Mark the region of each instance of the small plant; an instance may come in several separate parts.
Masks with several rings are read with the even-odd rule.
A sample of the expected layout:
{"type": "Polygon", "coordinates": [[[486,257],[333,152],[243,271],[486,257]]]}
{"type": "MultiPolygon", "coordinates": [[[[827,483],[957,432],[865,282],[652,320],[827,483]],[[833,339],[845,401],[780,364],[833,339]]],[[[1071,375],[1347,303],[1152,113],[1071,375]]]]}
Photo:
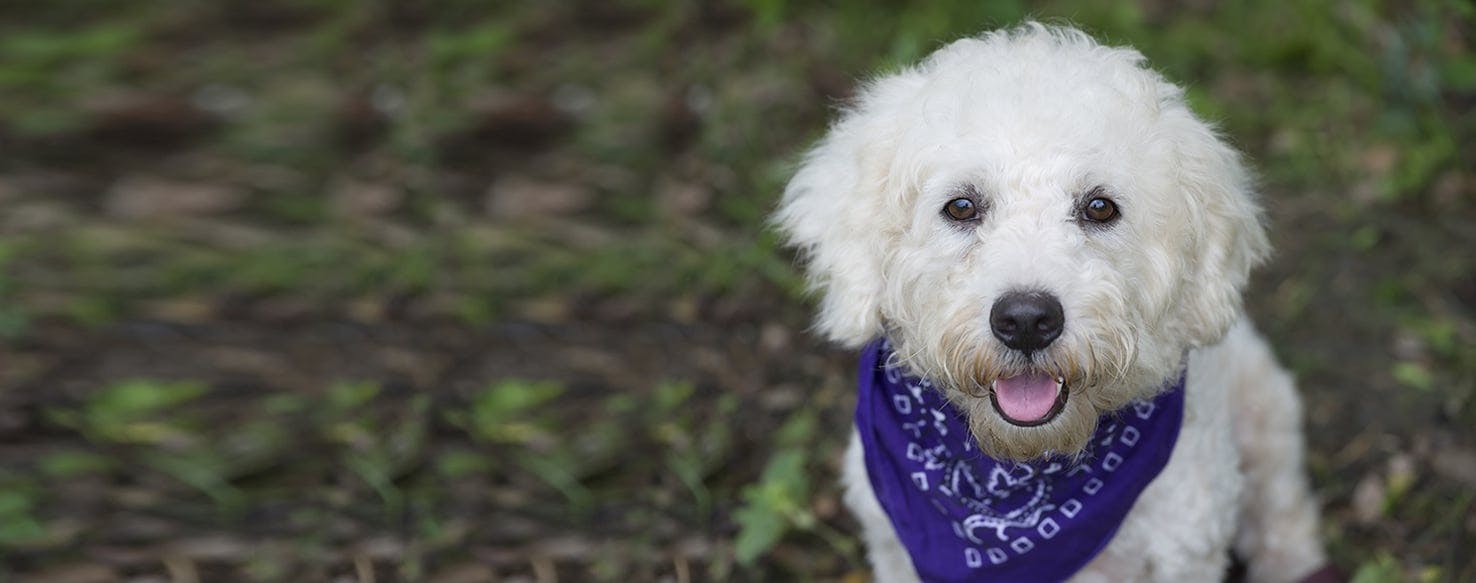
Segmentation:
{"type": "Polygon", "coordinates": [[[751,565],[778,542],[791,529],[807,530],[814,527],[816,520],[807,508],[810,486],[806,470],[808,455],[802,447],[791,447],[777,452],[771,457],[758,482],[743,489],[744,506],[734,516],[741,528],[735,542],[736,557],[740,564],[751,565]]]}
{"type": "Polygon", "coordinates": [[[775,439],[776,452],[769,460],[758,482],[745,488],[742,494],[744,505],[737,511],[735,518],[740,527],[735,543],[735,555],[739,563],[746,566],[753,564],[792,530],[811,532],[821,537],[837,551],[845,555],[855,554],[854,544],[849,538],[818,519],[810,508],[811,491],[809,462],[818,420],[816,410],[806,408],[795,412],[780,430],[775,439]]]}
{"type": "Polygon", "coordinates": [[[0,483],[0,550],[11,545],[28,543],[42,539],[46,534],[45,526],[34,516],[34,507],[37,501],[35,490],[25,484],[9,483],[0,483]]]}
{"type": "Polygon", "coordinates": [[[496,443],[525,443],[547,433],[548,418],[538,410],[539,406],[559,396],[563,392],[563,388],[551,382],[529,382],[517,380],[506,380],[492,385],[474,397],[468,411],[453,411],[446,416],[450,422],[464,429],[477,438],[496,443]]]}
{"type": "Polygon", "coordinates": [[[417,395],[409,400],[408,405],[389,408],[372,406],[386,400],[379,385],[368,382],[346,382],[337,384],[329,390],[325,405],[319,412],[318,421],[329,441],[341,446],[340,464],[344,470],[367,486],[380,498],[386,517],[398,517],[407,508],[406,496],[396,482],[425,456],[430,398],[426,395],[417,395]]]}
{"type": "Polygon", "coordinates": [[[104,442],[157,444],[167,442],[181,443],[195,438],[181,418],[171,415],[172,409],[192,401],[205,393],[204,385],[190,381],[174,382],[137,379],[118,383],[90,396],[79,410],[54,410],[50,416],[60,424],[78,429],[92,440],[104,442]]]}

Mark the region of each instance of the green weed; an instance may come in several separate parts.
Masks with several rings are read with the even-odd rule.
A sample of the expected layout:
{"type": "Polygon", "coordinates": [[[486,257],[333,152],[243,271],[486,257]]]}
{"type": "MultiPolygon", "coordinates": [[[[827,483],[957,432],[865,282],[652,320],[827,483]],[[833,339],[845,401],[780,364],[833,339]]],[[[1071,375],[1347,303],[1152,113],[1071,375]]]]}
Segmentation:
{"type": "Polygon", "coordinates": [[[0,556],[3,556],[5,549],[10,546],[35,542],[43,539],[47,533],[46,526],[33,514],[39,498],[33,488],[14,483],[4,483],[0,488],[0,556]]]}
{"type": "Polygon", "coordinates": [[[473,398],[469,410],[448,412],[448,420],[481,439],[493,442],[525,443],[546,433],[549,427],[547,414],[536,410],[538,406],[558,397],[564,390],[555,383],[508,380],[494,384],[473,398]]]}
{"type": "Polygon", "coordinates": [[[187,381],[167,382],[140,379],[121,382],[89,396],[80,411],[59,409],[52,412],[53,419],[60,423],[77,429],[96,441],[103,442],[158,444],[168,441],[190,441],[194,435],[188,424],[173,417],[174,409],[202,396],[206,389],[201,383],[187,381]]]}

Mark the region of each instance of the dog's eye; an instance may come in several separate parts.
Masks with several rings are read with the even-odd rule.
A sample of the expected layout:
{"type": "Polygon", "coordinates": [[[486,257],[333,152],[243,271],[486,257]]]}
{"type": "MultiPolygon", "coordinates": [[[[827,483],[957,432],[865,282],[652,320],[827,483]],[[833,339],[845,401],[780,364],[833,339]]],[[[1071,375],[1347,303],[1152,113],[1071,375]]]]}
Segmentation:
{"type": "Polygon", "coordinates": [[[1081,211],[1081,218],[1088,221],[1099,223],[1105,223],[1110,222],[1118,218],[1119,214],[1116,204],[1109,199],[1102,197],[1094,197],[1087,201],[1081,211]]]}
{"type": "Polygon", "coordinates": [[[968,198],[961,197],[950,200],[945,207],[944,212],[951,218],[955,220],[962,221],[972,220],[978,217],[978,211],[976,203],[968,198]]]}

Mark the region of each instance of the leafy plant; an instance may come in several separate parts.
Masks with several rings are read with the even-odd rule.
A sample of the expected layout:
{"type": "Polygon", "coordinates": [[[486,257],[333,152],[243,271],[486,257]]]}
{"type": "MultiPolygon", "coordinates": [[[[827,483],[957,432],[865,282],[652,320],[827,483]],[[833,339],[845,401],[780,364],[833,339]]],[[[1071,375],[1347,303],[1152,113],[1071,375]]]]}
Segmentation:
{"type": "Polygon", "coordinates": [[[61,423],[78,429],[93,439],[106,442],[135,443],[159,443],[169,440],[189,440],[193,436],[180,419],[169,416],[169,410],[194,400],[205,393],[205,386],[199,382],[185,381],[173,382],[137,379],[118,383],[89,396],[80,411],[67,409],[52,411],[52,418],[61,423]]]}
{"type": "Polygon", "coordinates": [[[406,508],[406,495],[395,482],[425,456],[430,399],[428,395],[416,395],[409,400],[408,406],[392,408],[372,407],[377,398],[383,398],[380,385],[368,382],[343,382],[330,389],[324,409],[319,412],[317,422],[325,427],[325,438],[341,447],[341,467],[377,494],[388,517],[398,517],[406,508]]]}
{"type": "Polygon", "coordinates": [[[855,545],[850,539],[819,520],[810,508],[809,452],[818,422],[816,412],[811,409],[801,409],[793,414],[777,434],[775,441],[776,451],[770,458],[758,482],[744,488],[742,495],[744,505],[734,514],[740,529],[735,541],[735,556],[741,565],[751,565],[774,546],[791,530],[811,532],[822,537],[838,552],[847,555],[855,553],[855,545]]]}
{"type": "Polygon", "coordinates": [[[34,516],[34,507],[37,502],[35,490],[22,484],[11,483],[0,485],[0,549],[10,545],[22,544],[39,540],[46,535],[45,526],[34,516]]]}
{"type": "Polygon", "coordinates": [[[806,470],[808,455],[800,446],[777,451],[770,459],[757,483],[745,488],[742,494],[744,505],[734,515],[740,527],[735,543],[736,558],[741,564],[750,565],[775,545],[790,528],[807,529],[814,527],[815,519],[807,507],[810,486],[806,470]]]}
{"type": "Polygon", "coordinates": [[[563,392],[563,388],[552,382],[531,382],[516,380],[506,380],[493,385],[473,397],[469,410],[449,412],[448,417],[449,421],[481,439],[493,442],[525,442],[546,432],[546,420],[536,409],[541,405],[559,396],[563,392]]]}
{"type": "Polygon", "coordinates": [[[1403,580],[1400,564],[1396,559],[1386,552],[1380,552],[1373,558],[1360,565],[1352,578],[1351,583],[1395,583],[1403,580]]]}

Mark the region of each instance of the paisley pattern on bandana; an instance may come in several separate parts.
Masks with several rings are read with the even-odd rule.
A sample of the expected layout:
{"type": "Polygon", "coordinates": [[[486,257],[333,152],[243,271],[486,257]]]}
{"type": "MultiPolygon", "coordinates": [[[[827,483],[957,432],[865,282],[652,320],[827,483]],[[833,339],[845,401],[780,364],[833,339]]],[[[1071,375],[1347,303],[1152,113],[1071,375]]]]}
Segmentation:
{"type": "Polygon", "coordinates": [[[1143,490],[1166,466],[1181,426],[1184,402],[1184,377],[1158,395],[1102,417],[1087,450],[1076,458],[1052,457],[1026,462],[997,461],[980,452],[963,416],[928,380],[910,376],[889,363],[890,347],[884,338],[867,346],[862,355],[856,421],[870,483],[924,582],[982,581],[1064,581],[1084,566],[1108,543],[1143,490]]]}

